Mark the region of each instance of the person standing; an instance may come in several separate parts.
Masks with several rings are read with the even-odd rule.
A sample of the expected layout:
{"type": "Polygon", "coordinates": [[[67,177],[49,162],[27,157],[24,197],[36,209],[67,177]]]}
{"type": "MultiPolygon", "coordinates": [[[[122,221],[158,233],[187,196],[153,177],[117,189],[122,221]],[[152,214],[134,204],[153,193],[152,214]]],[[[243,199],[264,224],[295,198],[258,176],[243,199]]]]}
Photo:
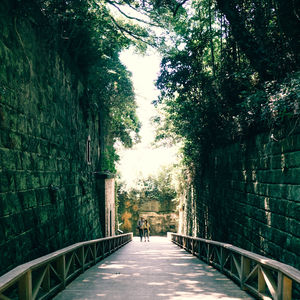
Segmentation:
{"type": "Polygon", "coordinates": [[[143,217],[140,217],[137,223],[137,227],[139,231],[140,240],[142,243],[142,241],[144,234],[144,221],[143,217]]]}
{"type": "Polygon", "coordinates": [[[145,240],[144,239],[145,243],[147,239],[149,243],[150,239],[149,241],[150,231],[150,225],[146,219],[144,222],[143,229],[144,227],[144,238],[145,240]]]}

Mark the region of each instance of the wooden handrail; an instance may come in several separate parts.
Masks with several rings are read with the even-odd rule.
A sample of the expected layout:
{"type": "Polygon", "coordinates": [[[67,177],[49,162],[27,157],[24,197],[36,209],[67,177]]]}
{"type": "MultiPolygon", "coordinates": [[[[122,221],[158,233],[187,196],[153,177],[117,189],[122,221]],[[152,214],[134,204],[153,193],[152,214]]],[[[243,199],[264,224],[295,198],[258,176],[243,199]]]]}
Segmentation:
{"type": "Polygon", "coordinates": [[[55,294],[62,289],[79,274],[83,272],[88,268],[132,240],[133,234],[129,233],[111,237],[103,238],[77,243],[39,258],[19,266],[0,277],[0,299],[8,300],[11,299],[29,300],[42,299],[50,299],[55,294]]]}
{"type": "Polygon", "coordinates": [[[199,258],[222,272],[238,283],[242,289],[251,293],[261,299],[292,300],[292,295],[293,283],[300,284],[300,271],[293,267],[268,258],[229,244],[205,239],[181,235],[174,233],[167,233],[173,242],[199,258]]]}

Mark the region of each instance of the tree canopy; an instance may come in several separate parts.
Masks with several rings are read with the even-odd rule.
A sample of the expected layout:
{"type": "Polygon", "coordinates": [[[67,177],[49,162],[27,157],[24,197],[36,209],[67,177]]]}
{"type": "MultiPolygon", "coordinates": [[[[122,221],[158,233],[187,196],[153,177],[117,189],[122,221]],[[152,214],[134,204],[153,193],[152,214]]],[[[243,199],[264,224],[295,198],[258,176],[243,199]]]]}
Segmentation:
{"type": "MultiPolygon", "coordinates": [[[[290,120],[299,122],[299,44],[300,30],[296,0],[283,5],[282,1],[256,0],[249,1],[233,0],[193,0],[185,2],[178,8],[165,7],[170,13],[166,19],[165,13],[162,17],[163,22],[167,22],[169,29],[173,31],[174,42],[169,47],[162,49],[163,56],[160,75],[157,81],[157,86],[161,92],[159,99],[153,103],[163,108],[166,113],[157,138],[162,138],[174,133],[184,141],[184,157],[188,165],[199,165],[206,160],[211,148],[230,142],[238,137],[265,129],[270,129],[290,120]]],[[[161,122],[162,118],[157,118],[156,122],[161,122]]]]}
{"type": "Polygon", "coordinates": [[[204,160],[208,149],[227,142],[261,128],[271,129],[286,120],[299,118],[299,61],[300,45],[299,6],[296,0],[285,2],[278,0],[110,0],[103,1],[93,0],[27,0],[15,1],[16,12],[27,18],[33,10],[38,10],[43,17],[41,23],[48,35],[49,45],[58,49],[62,55],[70,58],[72,66],[78,70],[87,88],[86,93],[92,103],[84,103],[86,110],[96,107],[101,113],[103,122],[102,126],[108,133],[107,137],[106,158],[101,168],[115,170],[111,162],[117,158],[112,146],[117,139],[129,148],[138,138],[140,124],[135,113],[136,105],[129,73],[119,60],[119,53],[131,45],[142,51],[149,45],[157,48],[163,56],[160,75],[156,83],[162,95],[153,103],[164,110],[164,118],[159,117],[155,119],[159,126],[158,138],[169,136],[183,140],[185,160],[189,163],[204,160]]]}
{"type": "Polygon", "coordinates": [[[47,42],[47,46],[57,51],[67,61],[69,66],[78,74],[85,87],[84,95],[81,100],[81,104],[84,114],[96,113],[100,115],[101,134],[103,138],[101,166],[99,166],[102,170],[114,172],[115,168],[114,163],[118,158],[113,145],[117,140],[127,147],[130,147],[139,140],[140,123],[136,114],[136,107],[135,96],[129,72],[119,59],[120,52],[132,45],[142,50],[145,46],[141,41],[149,37],[148,32],[140,26],[116,19],[108,7],[108,2],[89,0],[76,0],[72,1],[64,0],[40,0],[28,1],[15,1],[14,15],[19,18],[26,18],[30,20],[39,28],[47,42]],[[34,15],[35,20],[31,19],[34,15]]]}

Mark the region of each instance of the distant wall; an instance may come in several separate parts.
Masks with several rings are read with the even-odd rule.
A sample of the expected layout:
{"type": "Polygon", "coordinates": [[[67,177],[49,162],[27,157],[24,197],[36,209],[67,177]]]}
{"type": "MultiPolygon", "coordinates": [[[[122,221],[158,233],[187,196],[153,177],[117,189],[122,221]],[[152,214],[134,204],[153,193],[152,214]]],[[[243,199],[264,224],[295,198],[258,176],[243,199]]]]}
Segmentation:
{"type": "Polygon", "coordinates": [[[300,269],[300,258],[299,254],[300,244],[300,132],[299,119],[288,126],[279,130],[275,130],[271,133],[263,133],[213,151],[207,166],[204,170],[200,170],[194,181],[194,185],[189,187],[186,194],[181,203],[180,214],[181,218],[180,229],[183,233],[192,234],[230,243],[275,259],[294,266],[300,269]]]}
{"type": "Polygon", "coordinates": [[[118,210],[122,224],[120,227],[121,230],[125,232],[132,232],[138,236],[138,231],[136,228],[137,222],[139,217],[143,217],[148,220],[151,227],[150,230],[150,235],[166,235],[169,231],[173,232],[177,232],[178,222],[178,214],[174,212],[176,209],[174,203],[163,203],[163,206],[160,201],[151,199],[143,199],[143,200],[136,198],[137,199],[126,200],[122,203],[119,203],[119,208],[118,210]]]}
{"type": "Polygon", "coordinates": [[[49,46],[45,41],[43,30],[30,18],[14,17],[11,11],[12,1],[7,0],[0,3],[0,60],[1,64],[0,75],[0,245],[0,274],[4,273],[16,265],[76,242],[103,236],[100,221],[104,214],[99,207],[99,199],[95,191],[95,179],[93,174],[98,164],[100,144],[99,135],[99,121],[97,113],[86,109],[87,99],[84,86],[75,71],[71,71],[68,65],[55,50],[48,50],[49,46]],[[90,163],[88,159],[88,148],[90,148],[90,163]]]}

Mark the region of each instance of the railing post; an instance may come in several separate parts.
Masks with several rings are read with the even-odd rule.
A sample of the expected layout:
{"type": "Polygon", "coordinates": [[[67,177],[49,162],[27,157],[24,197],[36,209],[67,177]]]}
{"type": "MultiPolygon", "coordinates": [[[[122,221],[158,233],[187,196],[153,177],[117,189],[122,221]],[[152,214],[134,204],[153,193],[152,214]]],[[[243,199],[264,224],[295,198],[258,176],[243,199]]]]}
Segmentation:
{"type": "Polygon", "coordinates": [[[210,261],[210,260],[209,256],[210,258],[210,244],[207,244],[207,253],[206,260],[208,265],[210,261]]]}
{"type": "Polygon", "coordinates": [[[42,283],[42,286],[45,291],[49,292],[51,287],[50,280],[50,265],[48,264],[46,268],[46,272],[42,283]]]}
{"type": "Polygon", "coordinates": [[[191,239],[191,243],[192,249],[191,249],[193,256],[195,252],[194,251],[194,238],[191,239]]]}
{"type": "Polygon", "coordinates": [[[79,249],[79,257],[81,265],[81,270],[83,274],[85,267],[85,263],[84,250],[84,246],[81,246],[79,249]]]}
{"type": "Polygon", "coordinates": [[[264,278],[264,277],[261,270],[261,266],[259,266],[258,271],[258,290],[259,294],[261,292],[265,292],[266,288],[266,284],[264,278]]]}
{"type": "Polygon", "coordinates": [[[61,278],[63,287],[65,287],[66,283],[66,268],[65,259],[65,255],[60,256],[57,260],[56,265],[58,275],[59,274],[61,278]]]}
{"type": "Polygon", "coordinates": [[[31,300],[32,298],[32,277],[31,270],[28,270],[21,278],[19,281],[19,299],[22,300],[31,300]]]}
{"type": "Polygon", "coordinates": [[[102,258],[104,258],[106,254],[105,251],[105,244],[107,241],[106,240],[102,242],[102,258]]]}
{"type": "Polygon", "coordinates": [[[224,257],[225,252],[224,254],[225,251],[223,247],[221,245],[220,250],[220,268],[221,272],[224,272],[224,264],[225,260],[224,258],[225,256],[224,257]]]}
{"type": "Polygon", "coordinates": [[[278,296],[278,300],[291,300],[292,298],[292,280],[280,272],[278,274],[278,290],[277,292],[278,296]]]}
{"type": "Polygon", "coordinates": [[[241,256],[241,268],[240,283],[241,289],[244,289],[244,284],[245,280],[249,274],[250,272],[250,259],[243,256],[241,256]]]}
{"type": "Polygon", "coordinates": [[[97,257],[96,258],[97,254],[97,250],[96,243],[95,242],[92,246],[93,258],[94,264],[96,264],[97,259],[96,261],[97,257]]]}

